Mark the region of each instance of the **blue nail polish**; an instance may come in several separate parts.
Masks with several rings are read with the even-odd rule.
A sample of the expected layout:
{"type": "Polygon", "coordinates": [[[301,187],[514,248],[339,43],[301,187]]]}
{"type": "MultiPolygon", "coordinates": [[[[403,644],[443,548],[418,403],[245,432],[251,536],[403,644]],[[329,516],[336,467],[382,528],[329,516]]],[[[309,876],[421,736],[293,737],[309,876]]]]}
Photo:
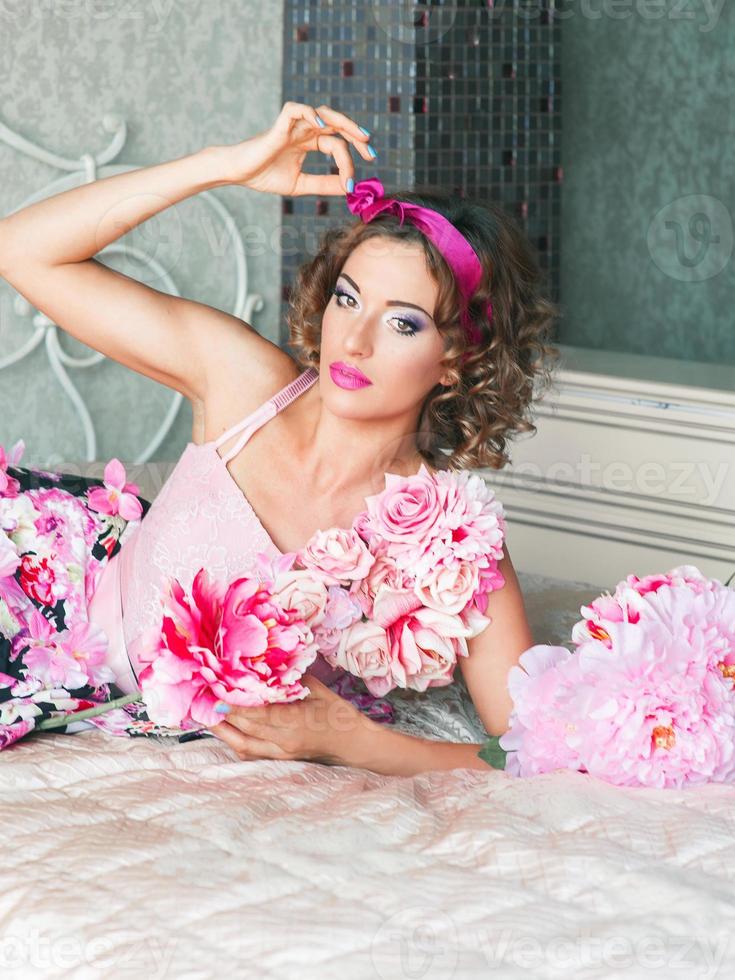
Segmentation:
{"type": "Polygon", "coordinates": [[[364,135],[369,136],[370,136],[370,131],[365,128],[366,127],[360,126],[359,127],[359,128],[364,135]]]}
{"type": "Polygon", "coordinates": [[[370,143],[369,145],[368,143],[368,150],[373,158],[377,158],[377,153],[370,143]]]}
{"type": "Polygon", "coordinates": [[[348,193],[352,193],[354,188],[354,179],[352,178],[348,178],[346,182],[346,188],[348,193]]]}
{"type": "Polygon", "coordinates": [[[324,121],[317,115],[316,117],[318,125],[322,126],[320,127],[325,127],[326,125],[324,121]]]}
{"type": "Polygon", "coordinates": [[[214,707],[215,711],[222,714],[230,713],[230,705],[224,702],[217,702],[214,707]]]}

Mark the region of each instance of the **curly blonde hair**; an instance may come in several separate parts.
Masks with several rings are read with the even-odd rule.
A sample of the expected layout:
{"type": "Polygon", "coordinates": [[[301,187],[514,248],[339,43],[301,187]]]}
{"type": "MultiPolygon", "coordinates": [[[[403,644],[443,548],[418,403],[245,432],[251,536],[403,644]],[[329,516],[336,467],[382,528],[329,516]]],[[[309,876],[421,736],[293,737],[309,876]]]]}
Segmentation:
{"type": "Polygon", "coordinates": [[[545,295],[545,284],[533,246],[515,219],[500,207],[468,199],[456,199],[438,190],[399,191],[389,196],[432,208],[446,217],[471,243],[484,267],[482,281],[470,301],[470,310],[482,333],[479,345],[471,347],[459,319],[460,297],[452,271],[437,247],[408,220],[402,226],[396,216],[382,213],[367,224],[358,218],[324,231],[316,254],[299,268],[286,315],[290,333],[288,343],[302,368],[319,366],[322,317],[343,266],[351,251],[368,238],[378,235],[422,244],[430,271],[439,286],[434,321],[445,342],[442,363],[451,384],[437,385],[428,393],[420,412],[417,450],[430,467],[454,470],[488,467],[499,470],[510,461],[506,442],[516,433],[537,431],[531,419],[531,404],[552,382],[552,369],[560,353],[551,342],[551,331],[561,309],[545,295]],[[493,314],[489,322],[486,311],[488,300],[492,300],[493,314]]]}

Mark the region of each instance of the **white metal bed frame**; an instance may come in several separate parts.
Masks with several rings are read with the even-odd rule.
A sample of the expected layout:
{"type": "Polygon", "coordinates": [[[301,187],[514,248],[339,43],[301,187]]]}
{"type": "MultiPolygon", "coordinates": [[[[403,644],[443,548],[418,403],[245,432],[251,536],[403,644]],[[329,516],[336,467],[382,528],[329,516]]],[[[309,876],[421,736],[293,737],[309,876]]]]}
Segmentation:
{"type": "MultiPolygon", "coordinates": [[[[107,146],[97,153],[84,152],[78,159],[63,157],[32,142],[0,122],[0,142],[26,155],[65,172],[67,176],[56,178],[25,199],[14,211],[52,195],[99,178],[141,168],[139,164],[110,164],[122,150],[127,136],[127,124],[118,114],[108,113],[102,119],[102,127],[111,137],[107,146]]],[[[34,329],[27,341],[9,355],[0,358],[0,370],[11,367],[32,353],[43,341],[51,368],[80,419],[85,439],[85,461],[90,462],[97,460],[97,439],[91,415],[80,393],[67,372],[67,368],[89,369],[107,359],[104,354],[96,351],[87,356],[77,357],[66,352],[60,344],[58,325],[31,305],[24,297],[16,293],[13,308],[17,315],[30,318],[34,329]]],[[[232,215],[210,191],[203,191],[198,195],[222,222],[231,242],[231,253],[235,262],[236,288],[232,314],[251,323],[253,314],[262,310],[263,300],[260,294],[248,292],[248,272],[243,242],[232,215]]],[[[173,277],[154,259],[133,246],[114,242],[100,251],[99,256],[119,254],[135,259],[151,269],[172,295],[180,296],[173,277]]],[[[132,462],[139,464],[148,462],[169,432],[184,398],[180,392],[174,392],[164,419],[144,449],[132,462]]]]}

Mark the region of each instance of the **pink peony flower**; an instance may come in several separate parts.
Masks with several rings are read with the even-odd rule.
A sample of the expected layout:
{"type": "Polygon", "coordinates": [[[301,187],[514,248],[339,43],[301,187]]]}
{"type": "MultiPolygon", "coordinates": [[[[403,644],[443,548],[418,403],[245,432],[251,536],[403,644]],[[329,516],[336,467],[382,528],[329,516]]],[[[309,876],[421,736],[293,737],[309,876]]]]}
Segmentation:
{"type": "Polygon", "coordinates": [[[138,485],[134,483],[127,483],[125,470],[121,462],[116,457],[106,464],[104,471],[104,487],[93,487],[87,493],[88,505],[91,510],[110,515],[119,515],[128,522],[139,519],[142,513],[142,506],[136,495],[140,492],[138,485]]]}
{"type": "Polygon", "coordinates": [[[205,569],[200,569],[193,581],[191,594],[185,592],[176,578],[170,582],[161,626],[146,631],[130,649],[142,667],[139,680],[150,718],[158,724],[185,727],[191,723],[212,727],[223,720],[213,709],[219,699],[234,705],[252,706],[303,699],[309,692],[299,681],[317,654],[311,630],[296,610],[285,610],[275,598],[280,582],[241,577],[226,585],[210,579],[205,569]]]}
{"type": "Polygon", "coordinates": [[[567,717],[566,708],[573,692],[574,685],[579,682],[580,661],[564,647],[540,644],[530,647],[519,656],[519,664],[508,671],[507,687],[514,703],[508,731],[501,736],[499,744],[508,753],[504,770],[516,776],[529,776],[561,768],[579,769],[581,765],[574,725],[567,717]]]}
{"type": "Polygon", "coordinates": [[[597,639],[610,646],[606,624],[613,622],[628,622],[637,623],[641,618],[649,615],[652,603],[660,593],[674,587],[684,587],[693,594],[716,591],[728,590],[717,579],[706,579],[695,566],[681,565],[665,573],[650,575],[643,579],[631,574],[618,583],[613,594],[604,593],[589,604],[581,607],[580,612],[584,618],[572,627],[572,640],[576,645],[590,639],[597,639]]]}
{"type": "Polygon", "coordinates": [[[509,729],[500,739],[500,747],[508,751],[505,770],[521,777],[567,766],[619,785],[677,787],[705,782],[735,782],[735,593],[715,580],[670,574],[650,577],[640,593],[630,585],[630,575],[619,591],[623,602],[611,607],[604,600],[597,609],[608,614],[599,638],[581,639],[574,654],[560,647],[535,646],[520,656],[520,667],[510,670],[508,685],[514,703],[509,729]],[[634,620],[627,615],[631,590],[639,597],[641,614],[634,620]],[[622,611],[623,619],[612,619],[622,611]]]}

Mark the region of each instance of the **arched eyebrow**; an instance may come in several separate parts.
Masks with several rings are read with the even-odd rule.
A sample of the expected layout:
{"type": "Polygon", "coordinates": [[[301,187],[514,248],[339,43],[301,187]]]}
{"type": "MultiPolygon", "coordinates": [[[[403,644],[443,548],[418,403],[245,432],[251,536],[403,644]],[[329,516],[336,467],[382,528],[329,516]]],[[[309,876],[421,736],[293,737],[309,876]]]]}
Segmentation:
{"type": "MultiPolygon", "coordinates": [[[[433,317],[423,308],[415,304],[405,301],[391,300],[386,303],[387,306],[394,306],[409,307],[423,312],[429,319],[433,321],[433,317]]],[[[360,294],[360,290],[356,282],[348,275],[343,272],[339,274],[338,278],[344,278],[351,284],[358,294],[360,294]]]]}

